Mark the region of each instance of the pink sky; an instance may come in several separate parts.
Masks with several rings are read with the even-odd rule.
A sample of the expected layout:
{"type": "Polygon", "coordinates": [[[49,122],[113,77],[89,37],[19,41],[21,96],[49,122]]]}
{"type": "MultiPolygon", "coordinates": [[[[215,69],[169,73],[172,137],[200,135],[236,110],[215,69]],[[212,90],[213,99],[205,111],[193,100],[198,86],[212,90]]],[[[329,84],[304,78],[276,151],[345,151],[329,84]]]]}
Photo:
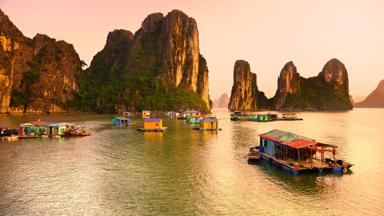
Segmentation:
{"type": "Polygon", "coordinates": [[[294,61],[299,73],[304,77],[315,76],[329,59],[336,57],[345,64],[349,73],[351,94],[355,96],[364,96],[370,93],[384,76],[384,1],[362,0],[267,0],[263,1],[249,0],[214,0],[210,1],[196,0],[169,0],[165,1],[145,0],[138,1],[106,0],[36,0],[32,1],[22,0],[0,0],[0,7],[26,36],[32,37],[38,32],[72,43],[82,59],[89,63],[93,56],[104,47],[108,31],[115,29],[125,29],[135,32],[140,26],[143,19],[150,13],[161,12],[165,14],[173,9],[180,9],[197,20],[199,29],[201,53],[206,57],[210,71],[210,90],[211,98],[216,98],[225,92],[230,94],[233,76],[233,66],[236,59],[243,59],[249,61],[253,72],[258,75],[258,87],[271,97],[276,89],[278,76],[283,65],[290,60],[294,61]]]}

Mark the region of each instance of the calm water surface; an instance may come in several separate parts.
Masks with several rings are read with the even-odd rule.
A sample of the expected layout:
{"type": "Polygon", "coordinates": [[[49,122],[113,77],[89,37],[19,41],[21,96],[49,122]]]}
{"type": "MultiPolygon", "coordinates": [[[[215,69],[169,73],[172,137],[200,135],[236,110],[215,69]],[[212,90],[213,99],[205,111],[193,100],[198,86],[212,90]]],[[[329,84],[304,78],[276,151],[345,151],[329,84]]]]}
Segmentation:
{"type": "MultiPolygon", "coordinates": [[[[92,116],[45,116],[40,119],[47,121],[64,121],[86,126],[93,132],[92,136],[79,138],[41,139],[0,142],[0,215],[21,215],[32,214],[55,215],[69,214],[82,215],[231,215],[382,215],[384,204],[384,109],[356,109],[348,112],[298,113],[305,121],[260,123],[252,122],[230,122],[227,110],[215,110],[220,126],[223,130],[217,133],[192,131],[180,120],[166,120],[164,124],[169,128],[164,134],[156,133],[141,133],[136,130],[143,123],[137,119],[137,125],[122,129],[112,128],[110,124],[111,116],[100,115],[92,116]],[[338,144],[339,148],[339,156],[355,164],[352,175],[307,175],[291,176],[265,163],[249,165],[245,157],[248,147],[258,143],[257,134],[266,132],[274,128],[295,132],[328,143],[338,144]]],[[[36,116],[28,117],[0,117],[0,125],[16,126],[27,121],[36,120],[36,116]]]]}

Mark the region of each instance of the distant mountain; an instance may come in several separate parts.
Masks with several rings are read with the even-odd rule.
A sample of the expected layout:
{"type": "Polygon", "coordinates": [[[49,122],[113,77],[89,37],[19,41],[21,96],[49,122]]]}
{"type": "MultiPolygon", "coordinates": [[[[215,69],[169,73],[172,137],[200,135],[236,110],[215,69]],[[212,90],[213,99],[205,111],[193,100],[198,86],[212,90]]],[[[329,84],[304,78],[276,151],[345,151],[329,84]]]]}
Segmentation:
{"type": "Polygon", "coordinates": [[[355,104],[355,107],[375,108],[384,108],[384,80],[381,80],[379,84],[375,90],[365,98],[365,100],[361,102],[355,104]]]}
{"type": "Polygon", "coordinates": [[[366,97],[367,96],[356,95],[352,95],[352,99],[354,103],[355,104],[363,101],[366,97]]]}
{"type": "Polygon", "coordinates": [[[228,107],[229,100],[229,96],[225,93],[221,95],[218,99],[214,100],[213,105],[213,107],[218,108],[224,108],[228,107]]]}

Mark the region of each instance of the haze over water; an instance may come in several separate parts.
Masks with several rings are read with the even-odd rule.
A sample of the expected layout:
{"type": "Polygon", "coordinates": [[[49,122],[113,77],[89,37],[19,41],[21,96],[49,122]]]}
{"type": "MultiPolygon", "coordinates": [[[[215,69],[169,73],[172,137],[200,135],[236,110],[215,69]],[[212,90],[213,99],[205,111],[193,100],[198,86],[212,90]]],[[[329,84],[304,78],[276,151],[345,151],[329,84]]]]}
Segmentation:
{"type": "MultiPolygon", "coordinates": [[[[141,126],[141,120],[136,120],[137,125],[120,129],[111,127],[111,116],[102,115],[84,116],[69,116],[55,115],[40,117],[44,121],[66,121],[85,126],[92,131],[92,136],[79,138],[20,140],[16,142],[0,142],[0,215],[13,215],[40,214],[59,215],[63,214],[110,215],[138,214],[145,215],[307,215],[381,215],[384,197],[384,166],[382,166],[384,109],[356,109],[347,112],[303,112],[297,114],[305,121],[260,123],[252,122],[231,122],[227,110],[214,110],[223,130],[217,133],[192,131],[181,120],[166,120],[164,124],[169,127],[165,133],[140,133],[136,129],[141,126]],[[265,163],[251,165],[247,163],[245,156],[249,146],[259,144],[257,135],[273,129],[279,129],[294,132],[323,142],[339,145],[338,156],[354,164],[352,174],[340,175],[320,175],[314,174],[293,176],[265,163]]],[[[26,117],[1,117],[0,124],[15,127],[24,122],[36,120],[36,115],[26,117]]]]}

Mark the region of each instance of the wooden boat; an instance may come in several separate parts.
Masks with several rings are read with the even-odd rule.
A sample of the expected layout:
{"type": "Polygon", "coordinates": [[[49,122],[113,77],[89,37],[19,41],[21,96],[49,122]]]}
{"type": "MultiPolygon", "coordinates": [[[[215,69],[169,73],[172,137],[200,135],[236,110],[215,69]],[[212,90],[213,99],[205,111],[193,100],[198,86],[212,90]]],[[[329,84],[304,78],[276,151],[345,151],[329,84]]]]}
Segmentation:
{"type": "Polygon", "coordinates": [[[259,146],[254,146],[249,148],[249,153],[247,154],[247,158],[249,162],[254,161],[259,161],[261,157],[259,151],[259,146]]]}
{"type": "Polygon", "coordinates": [[[68,137],[74,137],[89,136],[92,134],[83,127],[78,127],[70,126],[65,132],[65,136],[68,137]]]}
{"type": "Polygon", "coordinates": [[[290,113],[283,113],[281,118],[276,119],[282,121],[298,121],[303,120],[303,119],[296,116],[296,114],[290,113]]]}
{"type": "MultiPolygon", "coordinates": [[[[329,144],[321,143],[309,138],[292,133],[278,130],[273,130],[259,135],[260,139],[260,145],[258,151],[261,158],[271,162],[274,166],[279,167],[288,172],[294,175],[303,172],[315,172],[320,173],[327,172],[338,173],[347,172],[353,165],[350,163],[340,159],[336,159],[336,150],[337,146],[329,144]],[[326,158],[326,153],[330,154],[331,158],[326,158]]],[[[250,151],[249,154],[254,153],[250,151]]]]}
{"type": "Polygon", "coordinates": [[[0,126],[0,138],[1,140],[5,140],[10,141],[19,139],[18,138],[18,131],[15,129],[10,129],[6,126],[0,126]]]}

